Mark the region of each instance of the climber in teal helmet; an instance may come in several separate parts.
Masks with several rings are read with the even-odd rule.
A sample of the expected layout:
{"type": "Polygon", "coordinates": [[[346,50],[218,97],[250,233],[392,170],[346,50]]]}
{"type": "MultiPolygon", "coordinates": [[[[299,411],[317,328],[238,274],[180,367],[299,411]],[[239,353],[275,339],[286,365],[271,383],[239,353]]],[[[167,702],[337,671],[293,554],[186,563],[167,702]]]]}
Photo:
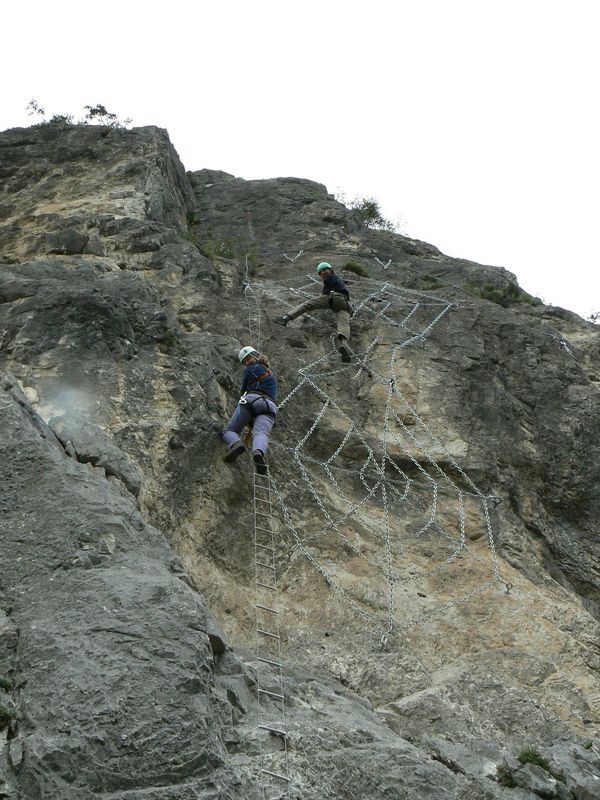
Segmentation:
{"type": "Polygon", "coordinates": [[[352,312],[348,290],[342,278],[335,274],[333,267],[327,262],[320,262],[316,269],[318,275],[323,281],[323,287],[321,293],[318,297],[310,299],[297,306],[282,316],[276,317],[273,321],[284,326],[290,321],[303,314],[310,311],[324,309],[331,309],[335,314],[337,329],[338,350],[344,363],[349,363],[351,359],[348,343],[350,336],[350,319],[352,312]]]}

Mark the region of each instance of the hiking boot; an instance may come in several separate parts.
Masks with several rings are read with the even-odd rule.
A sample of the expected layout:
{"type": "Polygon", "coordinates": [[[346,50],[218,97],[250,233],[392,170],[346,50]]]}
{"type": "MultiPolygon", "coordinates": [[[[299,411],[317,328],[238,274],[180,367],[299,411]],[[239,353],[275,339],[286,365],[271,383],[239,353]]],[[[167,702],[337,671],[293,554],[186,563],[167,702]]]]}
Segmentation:
{"type": "Polygon", "coordinates": [[[279,317],[275,317],[273,320],[274,323],[286,326],[290,319],[291,318],[286,315],[284,315],[279,317]]]}
{"type": "Polygon", "coordinates": [[[351,357],[350,352],[346,344],[343,342],[338,345],[338,352],[341,354],[342,362],[347,363],[351,363],[351,357]]]}
{"type": "Polygon", "coordinates": [[[224,457],[224,462],[231,463],[235,461],[245,450],[245,446],[240,442],[240,443],[232,445],[224,457]]]}
{"type": "Polygon", "coordinates": [[[253,458],[256,468],[256,472],[260,475],[264,476],[268,474],[268,467],[263,453],[259,450],[253,452],[253,458]]]}

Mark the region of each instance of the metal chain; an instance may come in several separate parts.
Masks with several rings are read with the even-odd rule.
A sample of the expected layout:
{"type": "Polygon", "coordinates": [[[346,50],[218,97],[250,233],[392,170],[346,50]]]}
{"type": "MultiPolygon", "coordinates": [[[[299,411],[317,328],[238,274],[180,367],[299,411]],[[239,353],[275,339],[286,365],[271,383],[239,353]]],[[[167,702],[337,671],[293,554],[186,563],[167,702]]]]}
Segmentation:
{"type": "Polygon", "coordinates": [[[302,255],[304,251],[301,249],[297,254],[296,256],[292,257],[290,257],[285,253],[282,254],[284,258],[293,263],[302,255]]]}
{"type": "MultiPolygon", "coordinates": [[[[500,579],[487,497],[480,491],[434,435],[398,389],[395,361],[399,351],[419,340],[424,341],[435,325],[457,304],[423,291],[405,289],[388,282],[374,286],[375,281],[368,280],[363,285],[372,286],[355,308],[355,314],[368,313],[409,334],[392,348],[387,379],[371,371],[369,361],[380,337],[373,339],[362,357],[352,354],[359,367],[349,380],[357,380],[363,370],[388,387],[379,461],[354,422],[320,384],[322,380],[347,372],[347,365],[332,370],[322,369],[336,353],[334,333],[331,350],[298,370],[299,381],[278,406],[280,410],[298,397],[301,390],[311,390],[321,401],[322,405],[311,425],[293,448],[288,448],[301,481],[325,522],[319,530],[306,537],[300,536],[279,488],[272,479],[273,489],[286,526],[294,540],[293,550],[300,550],[338,596],[375,630],[379,630],[380,641],[384,647],[395,628],[395,585],[435,574],[462,553],[484,564],[483,560],[466,545],[464,497],[471,494],[480,499],[484,524],[491,553],[493,580],[466,596],[475,596],[500,579]],[[339,537],[352,553],[362,558],[376,574],[386,577],[388,588],[387,622],[384,628],[349,595],[319,562],[306,545],[329,532],[339,537]],[[411,536],[417,538],[432,529],[444,536],[452,546],[450,554],[432,570],[408,578],[394,571],[394,556],[402,558],[401,539],[396,543],[392,542],[391,503],[406,503],[416,514],[425,512],[417,492],[418,507],[410,498],[419,487],[431,491],[427,519],[411,536]],[[458,498],[458,538],[442,529],[436,521],[439,501],[439,484],[412,454],[397,431],[390,427],[393,420],[458,498]],[[358,504],[346,495],[332,471],[342,469],[334,464],[353,435],[364,446],[366,455],[360,467],[345,470],[356,475],[366,491],[358,504]],[[318,460],[302,450],[329,409],[342,417],[347,427],[340,443],[326,459],[318,460]],[[438,448],[472,491],[461,490],[406,425],[392,403],[398,397],[434,446],[438,448]],[[344,533],[343,525],[351,519],[383,542],[385,566],[372,559],[344,533]],[[341,515],[329,512],[304,462],[319,465],[347,510],[341,515]],[[395,442],[407,456],[426,483],[420,485],[406,475],[388,454],[388,442],[395,442]],[[379,496],[383,514],[383,532],[373,526],[365,515],[367,508],[379,496]],[[408,323],[435,305],[442,306],[439,312],[412,330],[408,323]],[[403,478],[400,489],[385,474],[391,468],[403,478]],[[400,320],[392,319],[393,308],[410,306],[400,320]],[[370,308],[371,301],[381,304],[379,308],[370,308]],[[368,479],[369,470],[373,471],[373,477],[368,479]]],[[[309,282],[291,288],[288,281],[266,282],[245,288],[248,304],[252,295],[260,324],[260,294],[282,303],[284,290],[305,297],[312,297],[310,290],[318,281],[310,274],[299,280],[309,282]]],[[[422,619],[466,600],[460,598],[418,617],[422,619]]],[[[292,475],[276,458],[275,463],[282,474],[292,475]]],[[[402,622],[401,628],[412,627],[418,620],[402,622]]],[[[282,254],[290,262],[295,262],[304,251],[293,257],[282,254]]],[[[375,258],[385,270],[391,263],[385,265],[375,258]]],[[[293,477],[287,487],[294,486],[293,477]]]]}
{"type": "Polygon", "coordinates": [[[272,485],[278,500],[284,519],[286,525],[296,539],[297,545],[304,555],[322,576],[331,589],[337,594],[356,611],[358,615],[369,623],[376,631],[376,625],[371,617],[362,609],[355,602],[335,581],[322,567],[307,549],[302,542],[300,537],[291,520],[291,516],[274,480],[272,478],[272,485]]]}

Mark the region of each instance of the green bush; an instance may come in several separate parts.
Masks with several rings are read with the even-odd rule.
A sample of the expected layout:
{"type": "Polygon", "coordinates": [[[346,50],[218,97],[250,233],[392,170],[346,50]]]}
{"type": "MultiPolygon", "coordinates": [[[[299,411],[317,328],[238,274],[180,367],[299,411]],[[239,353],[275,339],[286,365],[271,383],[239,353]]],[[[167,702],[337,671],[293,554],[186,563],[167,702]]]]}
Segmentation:
{"type": "Polygon", "coordinates": [[[551,770],[548,762],[535,748],[529,747],[521,751],[517,757],[518,761],[523,764],[527,763],[531,763],[541,767],[547,771],[551,770]]]}
{"type": "Polygon", "coordinates": [[[12,683],[7,679],[2,676],[0,676],[0,688],[6,691],[10,691],[12,687],[12,683]]]}
{"type": "Polygon", "coordinates": [[[520,292],[519,288],[514,282],[510,282],[506,286],[500,287],[496,287],[490,284],[485,284],[481,290],[481,297],[502,305],[508,305],[513,301],[518,300],[520,292]]]}
{"type": "Polygon", "coordinates": [[[232,259],[235,258],[235,253],[232,247],[229,243],[222,241],[215,241],[208,239],[201,242],[196,242],[199,252],[207,258],[211,260],[218,258],[232,259]]]}
{"type": "Polygon", "coordinates": [[[187,231],[183,233],[183,238],[195,245],[200,249],[198,242],[195,236],[190,230],[187,231]]]}
{"type": "Polygon", "coordinates": [[[437,278],[426,274],[423,278],[423,288],[426,290],[430,290],[442,288],[444,284],[440,282],[437,278]]]}
{"type": "Polygon", "coordinates": [[[11,711],[4,706],[0,705],[0,731],[4,730],[15,716],[14,712],[11,711]]]}
{"type": "Polygon", "coordinates": [[[54,115],[47,121],[40,123],[40,125],[59,126],[69,126],[74,124],[74,119],[72,115],[68,114],[58,114],[54,115]]]}
{"type": "Polygon", "coordinates": [[[558,781],[564,782],[564,775],[560,773],[556,773],[551,767],[548,761],[533,747],[528,747],[521,751],[517,757],[518,761],[523,764],[529,763],[534,764],[542,768],[558,781]]]}
{"type": "Polygon", "coordinates": [[[522,302],[526,302],[528,304],[532,306],[538,306],[543,304],[543,300],[536,296],[532,296],[525,292],[522,292],[522,302]]]}
{"type": "Polygon", "coordinates": [[[470,284],[466,287],[474,295],[498,304],[504,307],[507,307],[516,303],[526,303],[530,305],[539,305],[543,302],[538,298],[532,296],[520,289],[515,281],[511,281],[504,285],[496,286],[489,283],[483,284],[482,286],[470,284]]]}
{"type": "Polygon", "coordinates": [[[498,783],[509,788],[515,788],[517,784],[514,779],[513,775],[509,767],[504,764],[499,764],[501,765],[497,765],[496,772],[496,779],[498,783]]]}
{"type": "Polygon", "coordinates": [[[359,276],[364,277],[370,277],[369,273],[363,266],[358,263],[354,261],[348,261],[342,268],[343,270],[351,272],[359,276]]]}
{"type": "Polygon", "coordinates": [[[392,221],[384,217],[381,211],[378,201],[371,197],[365,197],[356,199],[350,203],[349,208],[354,211],[357,212],[363,224],[369,228],[394,232],[396,227],[392,221]]]}
{"type": "MultiPolygon", "coordinates": [[[[541,768],[550,774],[554,779],[563,783],[565,782],[565,777],[563,773],[558,773],[552,769],[549,762],[534,747],[526,747],[518,754],[517,759],[521,764],[533,764],[541,768]]],[[[496,778],[497,782],[506,787],[513,788],[517,785],[512,770],[504,763],[496,766],[496,778]]]]}
{"type": "MultiPolygon", "coordinates": [[[[214,260],[217,258],[234,259],[236,255],[232,245],[224,241],[215,241],[209,238],[199,241],[194,233],[190,229],[182,235],[185,239],[195,245],[201,254],[210,260],[214,260]]],[[[195,217],[195,211],[188,215],[188,225],[198,224],[199,220],[195,217]]]]}

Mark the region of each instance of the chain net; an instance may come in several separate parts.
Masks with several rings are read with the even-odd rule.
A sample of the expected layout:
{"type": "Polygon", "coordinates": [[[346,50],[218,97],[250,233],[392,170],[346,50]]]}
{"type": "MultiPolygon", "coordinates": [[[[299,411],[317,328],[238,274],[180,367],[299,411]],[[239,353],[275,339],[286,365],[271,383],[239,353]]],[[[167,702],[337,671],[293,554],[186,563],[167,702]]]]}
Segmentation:
{"type": "MultiPolygon", "coordinates": [[[[500,584],[511,587],[500,578],[491,513],[497,498],[484,494],[418,412],[410,388],[411,375],[407,357],[411,348],[424,345],[433,330],[461,306],[430,292],[408,289],[393,283],[390,264],[377,260],[382,279],[362,278],[352,281],[353,314],[352,327],[362,331],[363,352],[352,350],[351,364],[341,364],[333,332],[322,353],[298,369],[295,386],[279,401],[279,430],[285,426],[286,436],[273,435],[270,447],[270,466],[273,497],[290,538],[292,551],[300,551],[337,596],[357,616],[376,632],[384,646],[395,631],[405,631],[432,615],[441,613],[500,584]]],[[[319,293],[323,283],[311,274],[281,281],[247,282],[245,290],[252,333],[260,335],[260,316],[266,308],[277,314],[319,293]]],[[[304,315],[322,328],[334,319],[304,315]]]]}

